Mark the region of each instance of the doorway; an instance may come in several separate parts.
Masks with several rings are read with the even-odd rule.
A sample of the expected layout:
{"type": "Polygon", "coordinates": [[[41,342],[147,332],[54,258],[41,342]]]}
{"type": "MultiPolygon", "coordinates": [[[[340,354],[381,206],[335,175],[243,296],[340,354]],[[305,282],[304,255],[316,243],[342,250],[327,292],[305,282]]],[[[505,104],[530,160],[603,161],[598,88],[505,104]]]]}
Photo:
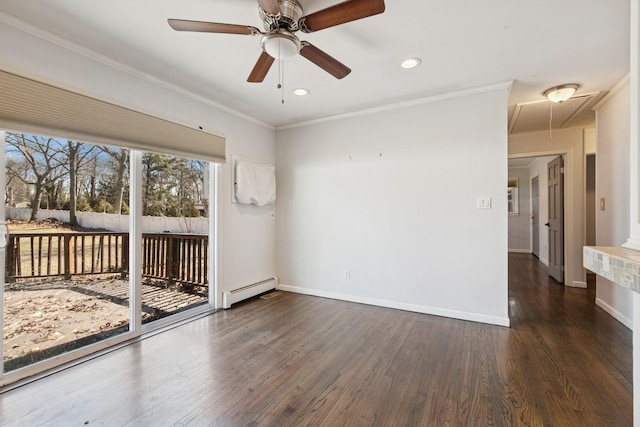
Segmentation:
{"type": "MultiPolygon", "coordinates": [[[[548,229],[545,225],[549,220],[549,177],[548,164],[560,156],[556,155],[536,156],[514,159],[509,159],[509,178],[517,175],[521,176],[520,181],[523,187],[519,194],[521,206],[529,206],[525,209],[521,209],[520,214],[522,218],[509,214],[510,252],[525,252],[536,256],[540,262],[549,268],[550,262],[550,245],[548,229]],[[527,251],[518,250],[511,247],[512,236],[516,234],[520,236],[528,236],[527,251]],[[519,228],[513,227],[520,221],[519,228]]],[[[566,251],[565,244],[561,244],[560,251],[556,251],[552,254],[562,254],[563,258],[566,251]]],[[[562,276],[565,270],[561,267],[562,276]]],[[[564,284],[566,280],[562,277],[564,284]]]]}

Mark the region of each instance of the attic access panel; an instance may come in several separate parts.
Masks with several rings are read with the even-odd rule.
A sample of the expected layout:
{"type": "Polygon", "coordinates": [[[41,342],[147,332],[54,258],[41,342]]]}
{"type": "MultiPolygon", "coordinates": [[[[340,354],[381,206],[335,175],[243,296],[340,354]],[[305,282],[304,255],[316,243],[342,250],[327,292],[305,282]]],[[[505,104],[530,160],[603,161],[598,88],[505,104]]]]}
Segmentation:
{"type": "Polygon", "coordinates": [[[599,93],[573,97],[563,103],[557,104],[546,100],[529,103],[517,104],[511,117],[509,123],[509,133],[522,133],[553,129],[561,129],[565,128],[592,125],[595,121],[595,113],[591,108],[599,98],[599,93]]]}

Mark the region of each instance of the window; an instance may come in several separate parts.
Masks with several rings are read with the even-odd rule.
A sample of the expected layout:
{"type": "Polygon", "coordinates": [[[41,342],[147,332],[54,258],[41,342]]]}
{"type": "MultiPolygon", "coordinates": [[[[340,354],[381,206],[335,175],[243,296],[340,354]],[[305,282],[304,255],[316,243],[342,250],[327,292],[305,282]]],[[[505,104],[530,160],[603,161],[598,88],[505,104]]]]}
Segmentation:
{"type": "Polygon", "coordinates": [[[508,181],[508,189],[507,193],[508,213],[510,214],[519,214],[519,209],[518,186],[518,178],[510,178],[508,181]]]}

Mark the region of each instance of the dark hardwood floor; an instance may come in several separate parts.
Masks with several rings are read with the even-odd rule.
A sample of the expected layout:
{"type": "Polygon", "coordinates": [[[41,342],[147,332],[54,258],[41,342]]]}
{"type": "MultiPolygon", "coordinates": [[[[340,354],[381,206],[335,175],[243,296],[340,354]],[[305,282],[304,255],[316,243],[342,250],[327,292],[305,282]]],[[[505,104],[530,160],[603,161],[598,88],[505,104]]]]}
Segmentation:
{"type": "Polygon", "coordinates": [[[516,254],[509,257],[511,328],[506,328],[282,292],[271,300],[255,299],[144,340],[46,378],[0,395],[0,425],[84,426],[159,425],[284,426],[312,425],[333,426],[486,426],[632,426],[632,363],[631,332],[594,305],[594,290],[564,288],[547,277],[545,268],[529,255],[516,254]]]}

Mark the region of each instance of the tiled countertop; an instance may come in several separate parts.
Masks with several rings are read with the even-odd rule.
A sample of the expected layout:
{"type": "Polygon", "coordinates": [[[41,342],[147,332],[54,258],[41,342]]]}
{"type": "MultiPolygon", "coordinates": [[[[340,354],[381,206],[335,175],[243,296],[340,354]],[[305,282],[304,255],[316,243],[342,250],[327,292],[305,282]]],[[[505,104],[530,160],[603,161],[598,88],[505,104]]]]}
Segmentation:
{"type": "Polygon", "coordinates": [[[620,247],[593,247],[585,246],[583,249],[583,266],[589,270],[624,287],[629,288],[640,294],[640,251],[633,250],[620,247]]]}

